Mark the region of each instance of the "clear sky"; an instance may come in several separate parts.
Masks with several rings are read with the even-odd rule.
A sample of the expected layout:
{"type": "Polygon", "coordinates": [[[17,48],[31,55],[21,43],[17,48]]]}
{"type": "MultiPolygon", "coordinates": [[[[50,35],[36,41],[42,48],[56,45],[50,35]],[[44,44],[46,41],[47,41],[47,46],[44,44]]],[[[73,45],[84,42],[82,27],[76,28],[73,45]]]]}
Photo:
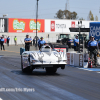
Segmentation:
{"type": "MultiPolygon", "coordinates": [[[[0,0],[0,17],[4,16],[2,15],[4,14],[8,14],[7,18],[34,18],[32,19],[36,18],[36,1],[38,0],[0,0]]],[[[68,8],[72,13],[73,11],[77,12],[78,16],[78,18],[79,18],[83,17],[86,21],[88,16],[90,10],[91,10],[94,16],[94,18],[97,14],[99,21],[100,19],[100,15],[99,11],[100,7],[100,0],[69,0],[69,4],[68,8]]],[[[67,1],[68,0],[39,0],[38,3],[38,18],[43,19],[54,19],[54,17],[56,14],[56,13],[59,9],[64,10],[65,10],[65,5],[67,1]]]]}

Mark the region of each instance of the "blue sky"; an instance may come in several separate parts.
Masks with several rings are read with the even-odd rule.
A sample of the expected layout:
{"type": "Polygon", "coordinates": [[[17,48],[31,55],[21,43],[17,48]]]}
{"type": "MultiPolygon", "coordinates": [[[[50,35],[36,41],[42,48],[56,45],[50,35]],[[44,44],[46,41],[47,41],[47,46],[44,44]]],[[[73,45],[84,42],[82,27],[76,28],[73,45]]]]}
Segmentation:
{"type": "MultiPolygon", "coordinates": [[[[8,14],[7,18],[36,18],[36,0],[1,0],[0,3],[0,17],[4,16],[2,15],[4,14],[8,14]]],[[[86,21],[88,16],[90,10],[91,10],[94,16],[94,18],[97,14],[99,21],[100,19],[100,15],[99,11],[100,7],[100,0],[69,0],[69,5],[68,9],[72,12],[74,11],[77,12],[78,16],[78,18],[79,18],[83,17],[86,21]]],[[[38,5],[39,6],[38,9],[38,18],[43,19],[54,19],[54,17],[56,14],[56,13],[59,9],[64,10],[65,10],[65,5],[67,1],[68,0],[39,0],[38,5]]]]}

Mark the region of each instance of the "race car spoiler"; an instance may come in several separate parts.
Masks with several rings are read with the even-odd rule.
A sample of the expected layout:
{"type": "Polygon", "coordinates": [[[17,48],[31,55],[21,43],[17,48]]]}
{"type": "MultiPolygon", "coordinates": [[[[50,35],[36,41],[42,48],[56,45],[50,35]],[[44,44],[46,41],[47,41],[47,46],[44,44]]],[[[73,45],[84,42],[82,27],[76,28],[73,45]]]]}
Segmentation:
{"type": "Polygon", "coordinates": [[[64,53],[68,52],[68,45],[62,45],[56,44],[48,43],[46,44],[50,45],[51,48],[56,50],[60,52],[66,52],[64,53]]]}
{"type": "Polygon", "coordinates": [[[51,45],[51,47],[59,52],[66,52],[64,53],[68,52],[68,45],[63,45],[53,44],[52,43],[53,47],[51,45]]]}

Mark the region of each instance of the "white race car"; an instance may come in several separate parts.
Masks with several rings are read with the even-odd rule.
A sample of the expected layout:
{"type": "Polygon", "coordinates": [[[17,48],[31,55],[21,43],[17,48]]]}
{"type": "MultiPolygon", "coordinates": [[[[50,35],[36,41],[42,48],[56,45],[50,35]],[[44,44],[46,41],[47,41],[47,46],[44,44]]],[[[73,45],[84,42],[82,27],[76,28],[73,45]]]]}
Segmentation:
{"type": "Polygon", "coordinates": [[[43,45],[39,51],[26,51],[22,53],[21,58],[21,68],[23,72],[27,71],[32,72],[34,68],[35,69],[42,68],[44,69],[45,68],[47,73],[55,73],[57,70],[57,68],[61,67],[61,69],[64,69],[66,64],[67,58],[65,53],[63,52],[59,52],[54,49],[53,49],[48,45],[44,45],[44,47],[43,45]]]}

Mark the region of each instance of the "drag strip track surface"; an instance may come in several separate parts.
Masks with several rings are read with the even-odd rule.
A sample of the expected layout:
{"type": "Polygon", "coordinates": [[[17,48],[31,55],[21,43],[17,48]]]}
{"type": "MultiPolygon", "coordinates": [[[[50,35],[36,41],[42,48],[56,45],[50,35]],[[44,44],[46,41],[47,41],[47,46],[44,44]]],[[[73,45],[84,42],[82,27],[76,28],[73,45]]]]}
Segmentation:
{"type": "Polygon", "coordinates": [[[100,74],[99,74],[95,72],[91,72],[72,67],[67,67],[66,65],[66,69],[63,70],[59,69],[58,70],[56,74],[47,74],[44,69],[39,69],[33,70],[33,72],[32,74],[24,73],[21,72],[20,65],[21,61],[20,60],[20,56],[11,56],[13,57],[8,56],[8,57],[5,56],[0,58],[0,88],[16,88],[20,89],[27,88],[31,88],[35,91],[25,91],[5,92],[0,90],[0,98],[2,98],[4,100],[100,100],[100,74]]]}

